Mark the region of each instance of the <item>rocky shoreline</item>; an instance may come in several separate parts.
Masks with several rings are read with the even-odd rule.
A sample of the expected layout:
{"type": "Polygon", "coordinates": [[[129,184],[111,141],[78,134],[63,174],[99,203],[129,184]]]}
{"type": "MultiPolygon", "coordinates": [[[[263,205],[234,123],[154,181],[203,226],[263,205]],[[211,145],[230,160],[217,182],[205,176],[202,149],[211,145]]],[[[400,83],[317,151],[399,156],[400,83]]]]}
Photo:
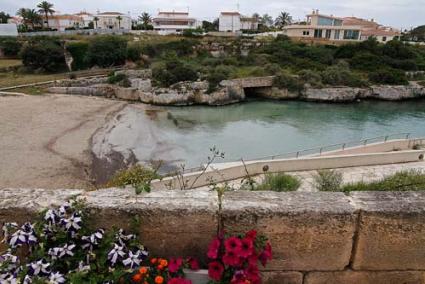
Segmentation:
{"type": "Polygon", "coordinates": [[[277,100],[299,100],[316,102],[339,103],[346,103],[369,99],[392,101],[398,101],[412,99],[425,98],[425,88],[414,81],[406,85],[395,86],[389,85],[372,86],[365,88],[337,87],[317,88],[306,86],[301,92],[292,92],[285,89],[280,89],[273,86],[273,76],[247,78],[222,81],[214,92],[208,93],[208,81],[182,82],[173,85],[168,88],[152,87],[152,72],[148,69],[144,70],[120,70],[115,74],[123,74],[129,79],[130,87],[124,87],[107,83],[107,77],[73,80],[65,80],[48,89],[49,93],[78,95],[97,96],[156,105],[171,105],[175,106],[204,105],[217,106],[237,103],[245,101],[247,97],[258,97],[277,100]]]}

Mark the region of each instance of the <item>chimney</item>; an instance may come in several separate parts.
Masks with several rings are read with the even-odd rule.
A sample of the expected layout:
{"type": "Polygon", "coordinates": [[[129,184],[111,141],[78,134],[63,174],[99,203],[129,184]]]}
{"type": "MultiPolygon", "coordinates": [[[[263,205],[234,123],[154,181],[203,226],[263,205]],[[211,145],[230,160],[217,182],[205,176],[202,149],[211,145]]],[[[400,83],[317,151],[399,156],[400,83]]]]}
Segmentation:
{"type": "Polygon", "coordinates": [[[319,12],[319,9],[316,9],[316,13],[318,16],[319,12]]]}
{"type": "Polygon", "coordinates": [[[371,22],[374,22],[374,18],[373,19],[372,17],[371,22]]]}

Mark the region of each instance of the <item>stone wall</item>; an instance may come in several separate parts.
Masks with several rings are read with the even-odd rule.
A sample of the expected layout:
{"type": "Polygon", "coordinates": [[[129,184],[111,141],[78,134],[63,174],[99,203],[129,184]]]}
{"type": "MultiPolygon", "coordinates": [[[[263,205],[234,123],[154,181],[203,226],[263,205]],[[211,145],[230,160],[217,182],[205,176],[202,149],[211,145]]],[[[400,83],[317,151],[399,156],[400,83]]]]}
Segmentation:
{"type": "Polygon", "coordinates": [[[97,225],[104,228],[119,227],[128,227],[133,217],[138,217],[141,223],[139,230],[142,241],[154,255],[169,256],[195,256],[205,263],[205,255],[209,241],[217,232],[218,224],[222,224],[228,233],[241,233],[253,228],[270,238],[274,252],[274,259],[263,273],[264,283],[319,284],[331,283],[396,284],[403,283],[416,284],[425,283],[425,192],[359,192],[346,195],[342,193],[312,193],[238,192],[227,192],[222,199],[220,211],[217,195],[214,191],[173,191],[161,190],[136,196],[133,189],[110,189],[88,192],[75,190],[9,189],[2,189],[0,193],[0,221],[25,221],[34,218],[36,212],[50,205],[57,205],[76,195],[85,200],[97,225]]]}

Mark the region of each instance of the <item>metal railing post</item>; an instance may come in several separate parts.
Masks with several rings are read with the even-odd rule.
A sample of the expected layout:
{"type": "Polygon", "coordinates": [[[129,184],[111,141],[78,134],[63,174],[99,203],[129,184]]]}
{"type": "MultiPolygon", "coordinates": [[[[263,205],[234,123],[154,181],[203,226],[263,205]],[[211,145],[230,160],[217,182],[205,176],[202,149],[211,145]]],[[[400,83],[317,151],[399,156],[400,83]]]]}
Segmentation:
{"type": "Polygon", "coordinates": [[[342,147],[342,150],[345,150],[346,143],[344,143],[342,147]]]}

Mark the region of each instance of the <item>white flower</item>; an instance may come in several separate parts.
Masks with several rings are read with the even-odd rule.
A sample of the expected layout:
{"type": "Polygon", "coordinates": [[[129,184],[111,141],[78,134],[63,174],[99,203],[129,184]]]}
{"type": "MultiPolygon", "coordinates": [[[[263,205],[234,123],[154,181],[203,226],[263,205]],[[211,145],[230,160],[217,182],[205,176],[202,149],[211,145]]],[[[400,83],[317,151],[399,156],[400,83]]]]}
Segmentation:
{"type": "Polygon", "coordinates": [[[31,284],[32,282],[32,280],[29,275],[26,275],[23,281],[23,284],[31,284]]]}
{"type": "Polygon", "coordinates": [[[73,244],[71,245],[66,244],[65,246],[61,248],[61,250],[59,254],[59,258],[61,258],[67,256],[72,256],[75,254],[71,251],[75,248],[76,245],[73,244]]]}
{"type": "Polygon", "coordinates": [[[8,252],[2,255],[0,255],[0,267],[7,270],[9,272],[15,271],[17,268],[19,260],[17,256],[11,254],[10,250],[8,250],[8,252]]]}
{"type": "Polygon", "coordinates": [[[15,275],[11,273],[8,273],[4,274],[0,274],[0,283],[3,284],[18,284],[17,279],[15,275]]]}
{"type": "Polygon", "coordinates": [[[15,229],[19,226],[18,225],[17,223],[4,223],[2,227],[3,234],[4,236],[4,240],[3,238],[2,242],[6,243],[8,238],[9,238],[10,233],[10,229],[15,229]]]}
{"type": "Polygon", "coordinates": [[[78,272],[84,272],[82,273],[90,271],[90,269],[91,269],[89,265],[85,265],[83,261],[80,261],[79,264],[77,271],[78,272]]]}
{"type": "Polygon", "coordinates": [[[140,266],[140,265],[142,258],[141,252],[139,249],[134,255],[132,251],[129,251],[128,256],[128,258],[123,260],[122,262],[124,265],[133,269],[138,266],[140,266]]]}
{"type": "Polygon", "coordinates": [[[65,279],[63,275],[58,272],[54,273],[52,273],[50,274],[48,283],[51,284],[60,284],[65,283],[65,279]]]}
{"type": "Polygon", "coordinates": [[[48,267],[49,269],[50,264],[45,262],[44,260],[38,260],[40,261],[33,262],[29,264],[28,264],[30,275],[34,275],[36,276],[40,274],[49,274],[48,267]]]}
{"type": "Polygon", "coordinates": [[[136,236],[133,234],[125,235],[125,233],[123,229],[120,229],[116,235],[116,239],[123,247],[128,241],[136,239],[136,236]]]}
{"type": "Polygon", "coordinates": [[[46,213],[44,217],[44,221],[45,220],[50,224],[56,224],[59,220],[60,219],[57,211],[52,209],[49,209],[46,213]]]}
{"type": "Polygon", "coordinates": [[[104,230],[103,229],[99,229],[94,233],[89,236],[83,236],[81,239],[81,240],[86,243],[82,245],[83,250],[88,248],[91,252],[92,251],[94,246],[98,245],[101,240],[102,239],[104,234],[104,230]]]}
{"type": "Polygon", "coordinates": [[[117,261],[119,258],[123,258],[125,255],[124,251],[124,246],[120,246],[116,244],[114,244],[114,248],[108,253],[108,259],[113,266],[114,266],[117,261]]]}
{"type": "Polygon", "coordinates": [[[62,221],[61,221],[67,231],[72,231],[70,232],[77,231],[80,229],[81,229],[82,220],[79,216],[78,214],[74,213],[70,218],[66,219],[62,219],[62,221]]]}
{"type": "Polygon", "coordinates": [[[27,233],[21,230],[17,230],[12,236],[9,242],[10,247],[14,248],[23,244],[24,243],[26,243],[27,237],[27,233]]]}

